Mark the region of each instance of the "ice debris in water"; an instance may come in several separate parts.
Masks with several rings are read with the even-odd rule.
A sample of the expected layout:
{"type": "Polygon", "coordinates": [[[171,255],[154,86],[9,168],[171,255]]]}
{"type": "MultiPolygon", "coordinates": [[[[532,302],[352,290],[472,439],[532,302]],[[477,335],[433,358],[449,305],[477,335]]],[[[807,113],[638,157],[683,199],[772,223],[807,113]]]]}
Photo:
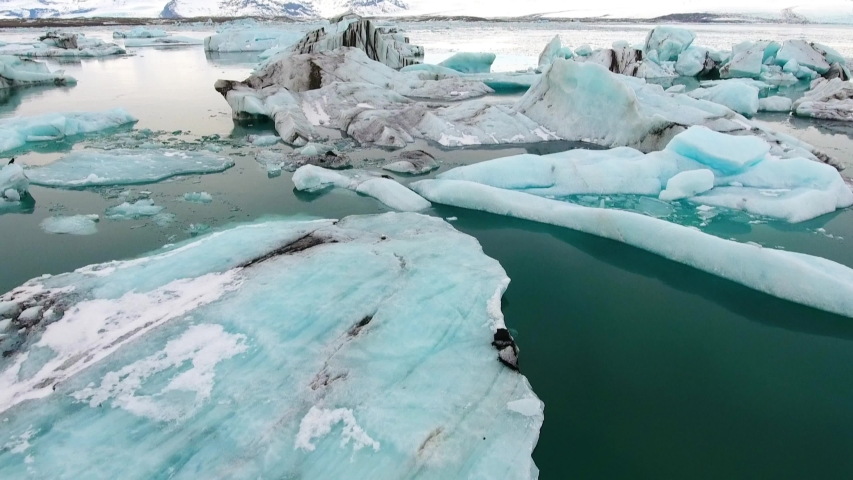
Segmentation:
{"type": "Polygon", "coordinates": [[[52,187],[68,188],[77,187],[137,184],[155,182],[178,175],[219,173],[233,166],[234,162],[228,158],[214,155],[204,152],[173,150],[143,150],[117,149],[106,151],[83,150],[73,152],[48,165],[27,169],[26,173],[33,184],[52,187]]]}
{"type": "Polygon", "coordinates": [[[210,226],[202,223],[193,223],[188,226],[187,233],[194,237],[208,232],[211,228],[210,226]]]}
{"type": "Polygon", "coordinates": [[[40,224],[41,228],[47,233],[56,234],[89,235],[97,233],[97,224],[99,217],[96,213],[89,215],[55,216],[44,219],[40,224]]]}
{"type": "Polygon", "coordinates": [[[34,279],[0,297],[0,318],[9,320],[13,334],[1,340],[0,409],[9,420],[0,424],[0,438],[15,440],[22,448],[0,455],[0,470],[12,479],[28,475],[25,452],[36,452],[41,477],[149,478],[167,472],[173,478],[228,477],[377,478],[537,478],[538,472],[531,458],[543,419],[543,408],[524,376],[499,362],[495,342],[514,350],[500,310],[500,299],[510,281],[498,262],[484,255],[478,242],[439,219],[415,214],[389,214],[329,220],[281,219],[237,226],[178,244],[135,259],[94,265],[64,274],[34,279]],[[23,329],[20,314],[35,307],[23,329]]]}
{"type": "Polygon", "coordinates": [[[759,99],[759,111],[770,112],[791,112],[793,101],[789,98],[781,96],[771,96],[769,97],[759,99]]]}
{"type": "Polygon", "coordinates": [[[764,248],[723,239],[694,229],[648,216],[621,210],[592,208],[540,197],[523,192],[503,189],[468,181],[438,179],[415,182],[410,187],[432,202],[483,211],[560,226],[622,242],[774,296],[794,302],[853,318],[853,269],[823,258],[797,253],[764,248]]]}
{"type": "Polygon", "coordinates": [[[694,90],[687,94],[691,97],[716,103],[723,105],[738,113],[749,116],[755,115],[759,109],[759,89],[745,83],[734,80],[722,82],[710,88],[702,88],[694,90]]]}
{"type": "Polygon", "coordinates": [[[385,170],[395,172],[415,175],[424,174],[439,168],[439,165],[431,154],[422,150],[409,150],[401,152],[395,157],[393,162],[382,167],[385,170]]]}
{"type": "Polygon", "coordinates": [[[207,204],[212,202],[213,198],[209,193],[205,192],[188,192],[190,193],[185,193],[183,197],[185,201],[195,203],[207,204]]]}
{"type": "Polygon", "coordinates": [[[692,127],[673,138],[663,151],[646,154],[634,149],[623,147],[607,150],[573,150],[542,156],[523,154],[460,167],[439,174],[437,178],[451,180],[466,180],[505,189],[519,190],[540,196],[563,196],[593,194],[631,194],[658,197],[665,190],[662,198],[674,199],[695,190],[695,194],[687,199],[692,202],[724,207],[784,219],[790,222],[800,222],[853,205],[853,194],[839,173],[831,166],[803,158],[778,158],[768,154],[770,146],[758,137],[725,135],[702,127],[692,127]],[[689,173],[690,177],[675,178],[679,173],[705,170],[714,175],[689,173]],[[766,194],[769,189],[775,191],[772,196],[766,194]],[[710,181],[714,188],[706,190],[710,181]]]}
{"type": "Polygon", "coordinates": [[[713,170],[703,169],[697,169],[680,172],[667,180],[666,187],[659,195],[660,200],[671,201],[692,197],[710,190],[714,187],[715,176],[713,170]]]}
{"type": "Polygon", "coordinates": [[[152,216],[159,214],[165,207],[154,205],[153,200],[147,199],[142,199],[132,203],[125,202],[119,205],[107,209],[106,214],[107,218],[113,220],[122,220],[135,219],[152,216]]]}
{"type": "Polygon", "coordinates": [[[195,38],[183,36],[167,36],[169,37],[157,38],[135,38],[124,40],[125,47],[134,48],[160,46],[171,46],[202,45],[204,40],[195,38]]]}
{"type": "Polygon", "coordinates": [[[9,163],[0,168],[0,201],[11,202],[18,202],[29,193],[29,180],[21,166],[13,163],[9,163]]]}
{"type": "Polygon", "coordinates": [[[489,73],[496,58],[495,53],[459,52],[439,63],[440,66],[464,73],[489,73]]]}
{"type": "Polygon", "coordinates": [[[29,59],[22,59],[14,56],[6,55],[0,55],[0,88],[8,88],[24,86],[43,85],[48,85],[63,86],[76,84],[76,80],[73,77],[65,75],[64,71],[60,70],[54,72],[50,72],[46,64],[29,59]]]}
{"type": "Polygon", "coordinates": [[[330,187],[345,188],[375,198],[392,209],[400,211],[419,211],[430,207],[430,203],[408,188],[389,178],[372,175],[365,171],[351,170],[340,173],[311,165],[305,165],[294,172],[292,179],[296,189],[300,191],[314,192],[330,187]]]}
{"type": "Polygon", "coordinates": [[[33,143],[60,140],[82,134],[94,133],[134,123],[138,120],[122,108],[117,108],[101,112],[78,112],[45,114],[32,117],[16,117],[0,120],[0,153],[32,145],[33,143]]]}
{"type": "Polygon", "coordinates": [[[126,31],[115,31],[111,34],[113,38],[154,38],[167,37],[168,33],[161,29],[153,28],[146,26],[138,26],[126,31]]]}
{"type": "Polygon", "coordinates": [[[251,144],[255,146],[270,146],[274,145],[280,141],[279,137],[275,135],[249,135],[246,140],[251,144]]]}
{"type": "Polygon", "coordinates": [[[105,42],[99,39],[86,37],[84,33],[75,33],[50,31],[39,37],[37,41],[10,43],[0,46],[0,55],[12,55],[26,57],[48,57],[71,58],[100,57],[127,53],[123,48],[113,43],[105,42]]]}

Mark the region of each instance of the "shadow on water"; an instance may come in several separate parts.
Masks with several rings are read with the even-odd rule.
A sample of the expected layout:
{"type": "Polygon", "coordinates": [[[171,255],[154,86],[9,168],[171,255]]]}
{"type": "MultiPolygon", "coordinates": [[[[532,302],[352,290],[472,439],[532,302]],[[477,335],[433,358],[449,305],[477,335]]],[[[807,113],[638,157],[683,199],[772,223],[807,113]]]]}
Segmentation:
{"type": "Polygon", "coordinates": [[[6,202],[0,199],[0,216],[6,214],[31,214],[34,212],[36,203],[34,198],[28,194],[22,198],[20,202],[6,202]]]}
{"type": "Polygon", "coordinates": [[[458,216],[459,220],[453,224],[456,228],[476,236],[483,242],[482,232],[510,228],[533,232],[545,233],[600,261],[619,269],[648,278],[655,279],[672,288],[688,294],[699,296],[735,314],[770,327],[783,329],[795,332],[853,341],[853,320],[844,317],[788,301],[757,291],[734,282],[699,270],[619,242],[564,228],[485,213],[436,205],[436,209],[443,217],[458,216]]]}

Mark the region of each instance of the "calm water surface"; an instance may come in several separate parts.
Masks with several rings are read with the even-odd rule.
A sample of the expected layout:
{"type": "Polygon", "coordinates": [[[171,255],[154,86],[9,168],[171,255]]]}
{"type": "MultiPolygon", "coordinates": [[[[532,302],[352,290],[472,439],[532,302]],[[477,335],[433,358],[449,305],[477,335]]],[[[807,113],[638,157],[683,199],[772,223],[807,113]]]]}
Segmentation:
{"type": "MultiPolygon", "coordinates": [[[[786,302],[618,243],[559,228],[438,205],[428,214],[459,218],[452,225],[478,239],[486,253],[500,261],[512,280],[502,307],[522,349],[521,369],[545,404],[546,419],[534,457],[543,479],[600,478],[743,478],[848,478],[853,464],[853,321],[786,302]]],[[[254,149],[243,144],[247,133],[274,133],[271,124],[235,125],[225,100],[211,87],[217,78],[242,79],[250,73],[255,58],[245,55],[206,56],[200,47],[169,49],[137,49],[134,56],[57,64],[80,81],[74,88],[17,90],[0,100],[0,116],[124,107],[140,119],[135,129],[151,129],[155,138],[178,144],[214,135],[237,166],[219,175],[181,177],[156,184],[130,187],[132,199],[148,196],[177,216],[173,225],[161,229],[148,221],[101,221],[93,236],[55,236],[42,233],[38,223],[53,214],[102,214],[107,207],[119,204],[121,188],[61,190],[32,187],[35,206],[30,213],[0,215],[0,292],[44,273],[60,273],[92,263],[135,256],[188,236],[189,224],[203,223],[214,227],[269,215],[308,215],[331,217],[387,211],[378,201],[344,190],[313,196],[294,192],[289,173],[272,179],[254,159],[254,149]],[[214,202],[205,206],[183,202],[183,193],[202,190],[213,194],[214,202]]],[[[532,64],[543,44],[558,32],[569,46],[587,43],[604,47],[616,39],[642,40],[647,26],[556,26],[552,24],[408,24],[413,42],[426,45],[432,60],[455,49],[498,51],[504,66],[532,64]]],[[[853,213],[845,210],[794,226],[778,221],[752,225],[744,215],[722,214],[702,229],[714,235],[823,256],[852,267],[853,213]]],[[[696,28],[703,45],[719,47],[746,39],[811,37],[853,54],[853,31],[832,27],[704,26],[696,28]]],[[[775,115],[759,119],[851,160],[851,132],[846,126],[775,115]]],[[[449,151],[422,144],[440,159],[443,171],[454,166],[514,154],[571,148],[563,144],[449,151]]],[[[71,150],[101,145],[110,138],[92,138],[75,145],[53,145],[18,157],[21,163],[44,164],[71,150]]],[[[390,153],[375,149],[357,154],[380,165],[390,153]]],[[[678,220],[691,223],[691,207],[684,205],[678,220]]],[[[0,37],[35,36],[18,30],[0,37]]],[[[105,30],[91,30],[90,35],[108,36],[105,30]]]]}

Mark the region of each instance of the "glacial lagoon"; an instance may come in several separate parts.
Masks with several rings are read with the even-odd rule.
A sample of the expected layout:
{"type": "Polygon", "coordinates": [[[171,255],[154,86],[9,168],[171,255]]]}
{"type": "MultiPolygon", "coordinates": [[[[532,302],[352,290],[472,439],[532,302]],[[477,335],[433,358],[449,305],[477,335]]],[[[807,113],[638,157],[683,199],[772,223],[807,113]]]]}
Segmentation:
{"type": "MultiPolygon", "coordinates": [[[[506,324],[520,350],[519,368],[544,406],[544,420],[532,458],[542,478],[840,478],[853,469],[849,453],[853,444],[853,324],[849,318],[783,300],[622,243],[550,225],[434,203],[424,214],[445,220],[457,231],[473,237],[511,280],[500,303],[506,324]]],[[[216,173],[173,176],[154,183],[66,188],[30,187],[31,202],[0,216],[0,292],[6,292],[44,274],[58,275],[91,265],[165,252],[231,226],[267,222],[303,222],[393,211],[376,199],[342,188],[312,193],[296,191],[289,171],[273,174],[255,158],[264,149],[291,151],[291,146],[253,146],[248,137],[277,135],[272,121],[233,121],[230,106],[213,87],[217,79],[243,80],[258,63],[257,53],[209,53],[199,46],[130,48],[127,55],[45,63],[76,78],[76,86],[3,89],[0,119],[69,111],[101,111],[120,107],[139,119],[137,123],[72,139],[44,142],[3,157],[34,168],[51,164],[69,153],[90,150],[191,150],[230,159],[234,166],[216,173]],[[53,216],[100,215],[87,235],[46,234],[42,224],[53,216]],[[125,203],[164,207],[155,212],[119,215],[109,210],[125,203]]],[[[117,366],[143,361],[186,331],[221,347],[221,377],[233,380],[228,396],[242,388],[272,400],[276,390],[261,380],[239,375],[239,368],[258,369],[259,375],[275,375],[262,365],[270,359],[239,332],[252,329],[246,319],[234,320],[238,307],[288,292],[264,289],[266,277],[258,276],[256,289],[224,312],[205,311],[222,321],[224,332],[185,318],[164,326],[61,385],[53,396],[22,403],[0,414],[0,477],[5,469],[14,478],[49,478],[60,475],[49,455],[67,455],[68,472],[92,473],[63,442],[82,435],[69,430],[90,422],[102,429],[84,432],[94,452],[102,441],[153,452],[172,428],[180,430],[179,415],[158,426],[141,422],[112,404],[111,413],[98,415],[98,388],[86,387],[117,366]]],[[[662,212],[634,195],[587,195],[571,199],[591,207],[610,201],[625,209],[686,225],[720,238],[821,257],[852,268],[853,214],[848,207],[797,224],[721,207],[709,213],[683,201],[662,212]]],[[[535,68],[539,53],[552,36],[560,34],[564,45],[608,47],[615,41],[641,42],[652,25],[605,25],[429,22],[402,24],[412,44],[425,46],[427,63],[438,63],[455,51],[496,52],[493,72],[535,68]]],[[[252,411],[203,405],[205,423],[180,436],[202,445],[182,456],[171,451],[150,454],[174,471],[160,471],[158,477],[202,475],[216,461],[216,427],[235,429],[242,420],[272,432],[278,411],[257,404],[252,411]]],[[[846,57],[853,57],[853,31],[840,26],[690,25],[701,45],[724,49],[745,40],[805,38],[832,46],[846,57]]],[[[411,146],[434,155],[440,168],[419,176],[380,171],[401,184],[434,177],[457,167],[524,153],[546,154],[599,145],[570,141],[450,148],[418,139],[411,146]]],[[[853,168],[853,127],[842,122],[805,119],[777,113],[758,113],[754,121],[806,141],[853,168]]],[[[387,148],[357,148],[339,131],[319,127],[359,168],[377,171],[394,156],[387,148]]],[[[350,428],[352,468],[370,468],[369,452],[384,440],[371,438],[369,424],[382,422],[377,410],[362,412],[363,427],[350,428]]],[[[485,270],[496,268],[468,242],[440,229],[448,237],[435,253],[449,265],[475,257],[485,270]]],[[[254,467],[239,472],[272,475],[263,465],[295,469],[286,462],[240,458],[254,467]]],[[[39,32],[21,29],[0,34],[6,42],[34,38],[39,32]]],[[[431,382],[458,381],[459,374],[433,368],[431,382]]],[[[214,32],[187,26],[173,33],[200,39],[214,32]]],[[[170,379],[156,376],[139,392],[150,396],[170,379]]],[[[378,267],[353,278],[365,283],[386,274],[378,267]]],[[[111,29],[82,29],[89,37],[111,40],[111,29]]],[[[519,420],[504,425],[508,432],[527,432],[530,427],[519,420]]],[[[323,476],[323,467],[307,462],[305,473],[323,476]]],[[[339,255],[341,262],[358,262],[358,252],[339,255]]],[[[488,372],[510,373],[495,359],[488,372]]],[[[293,450],[282,438],[269,434],[279,448],[293,450]]],[[[338,435],[320,446],[338,449],[338,435]]],[[[505,443],[494,442],[497,452],[513,452],[505,443]]],[[[273,329],[258,327],[257,335],[275,336],[273,329]]],[[[130,474],[116,467],[103,476],[130,474]]],[[[346,414],[333,410],[342,423],[349,426],[346,414]]],[[[287,26],[302,33],[311,25],[287,26]]],[[[295,293],[300,283],[287,278],[295,293]]],[[[375,226],[352,227],[372,232],[375,226]]]]}

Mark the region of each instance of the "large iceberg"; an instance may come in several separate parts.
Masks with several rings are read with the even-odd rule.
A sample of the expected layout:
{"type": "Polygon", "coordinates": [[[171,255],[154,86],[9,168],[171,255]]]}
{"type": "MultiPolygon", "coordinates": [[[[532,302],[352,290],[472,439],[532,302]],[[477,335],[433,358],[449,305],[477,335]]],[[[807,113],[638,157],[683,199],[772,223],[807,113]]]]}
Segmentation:
{"type": "Polygon", "coordinates": [[[296,170],[292,177],[295,188],[300,191],[315,192],[330,187],[345,188],[375,198],[392,209],[400,211],[420,211],[431,207],[430,203],[406,187],[391,179],[369,174],[368,172],[354,170],[338,172],[311,165],[305,165],[296,170]]]}
{"type": "Polygon", "coordinates": [[[273,56],[273,61],[277,58],[294,54],[304,54],[335,50],[344,47],[357,49],[363,52],[368,58],[394,69],[399,69],[408,65],[419,63],[424,54],[423,47],[410,44],[408,37],[399,31],[396,27],[378,24],[373,20],[362,19],[355,15],[346,15],[338,22],[311,32],[291,47],[278,56],[273,56]]]}
{"type": "Polygon", "coordinates": [[[83,112],[53,113],[30,117],[13,117],[0,120],[0,152],[6,152],[41,142],[60,140],[84,134],[89,134],[103,131],[134,123],[138,120],[121,107],[110,110],[99,112],[83,112]]]}
{"type": "Polygon", "coordinates": [[[752,116],[756,114],[759,110],[759,89],[753,86],[743,82],[732,80],[728,80],[709,88],[702,88],[691,91],[687,94],[694,98],[710,101],[725,106],[734,111],[743,115],[752,116]]]}
{"type": "Polygon", "coordinates": [[[488,212],[560,226],[625,243],[669,259],[783,299],[853,318],[853,270],[843,265],[818,257],[727,240],[694,229],[641,214],[626,211],[587,207],[535,196],[524,192],[507,190],[463,180],[423,180],[410,185],[414,190],[432,202],[488,212]]]}
{"type": "Polygon", "coordinates": [[[819,79],[812,83],[812,89],[793,103],[793,111],[799,116],[833,120],[853,121],[853,84],[849,81],[843,81],[839,78],[834,78],[830,80],[819,79]]]}
{"type": "Polygon", "coordinates": [[[85,150],[73,152],[48,165],[26,169],[26,173],[33,184],[51,187],[67,188],[152,183],[171,177],[181,175],[215,173],[223,171],[235,165],[231,159],[203,152],[172,150],[118,150],[100,151],[85,150]]]}
{"type": "Polygon", "coordinates": [[[573,150],[543,156],[523,154],[460,167],[438,174],[437,179],[469,181],[504,189],[517,190],[543,197],[566,197],[576,195],[600,195],[623,194],[641,195],[671,200],[687,197],[690,202],[729,208],[795,222],[803,221],[853,205],[853,194],[837,170],[828,165],[802,158],[781,159],[768,154],[770,147],[764,140],[753,136],[730,136],[699,127],[693,127],[673,138],[664,151],[646,154],[634,149],[622,147],[609,150],[573,150]],[[684,172],[704,171],[708,173],[692,174],[685,179],[684,172]],[[709,172],[711,176],[710,187],[707,179],[709,172]]]}
{"type": "Polygon", "coordinates": [[[782,65],[794,59],[799,66],[803,66],[815,71],[820,74],[826,73],[830,67],[823,54],[817,50],[811,45],[803,40],[795,39],[785,41],[776,56],[776,61],[782,65]]]}
{"type": "Polygon", "coordinates": [[[661,61],[673,61],[678,60],[680,54],[690,47],[695,39],[695,34],[688,30],[682,28],[667,26],[659,26],[652,29],[647,35],[644,46],[644,50],[648,55],[655,51],[655,56],[661,61]]]}
{"type": "Polygon", "coordinates": [[[24,477],[31,468],[46,478],[150,478],[166,473],[171,478],[345,478],[349,479],[460,478],[533,479],[539,475],[531,457],[543,419],[543,406],[523,375],[499,361],[497,347],[517,351],[500,312],[501,296],[510,281],[499,264],[483,254],[478,242],[439,219],[415,214],[390,214],[329,220],[279,220],[243,225],[203,236],[136,259],[88,266],[66,274],[36,278],[0,297],[6,332],[0,341],[0,411],[4,412],[0,433],[7,446],[0,451],[0,471],[12,478],[24,477]]]}

